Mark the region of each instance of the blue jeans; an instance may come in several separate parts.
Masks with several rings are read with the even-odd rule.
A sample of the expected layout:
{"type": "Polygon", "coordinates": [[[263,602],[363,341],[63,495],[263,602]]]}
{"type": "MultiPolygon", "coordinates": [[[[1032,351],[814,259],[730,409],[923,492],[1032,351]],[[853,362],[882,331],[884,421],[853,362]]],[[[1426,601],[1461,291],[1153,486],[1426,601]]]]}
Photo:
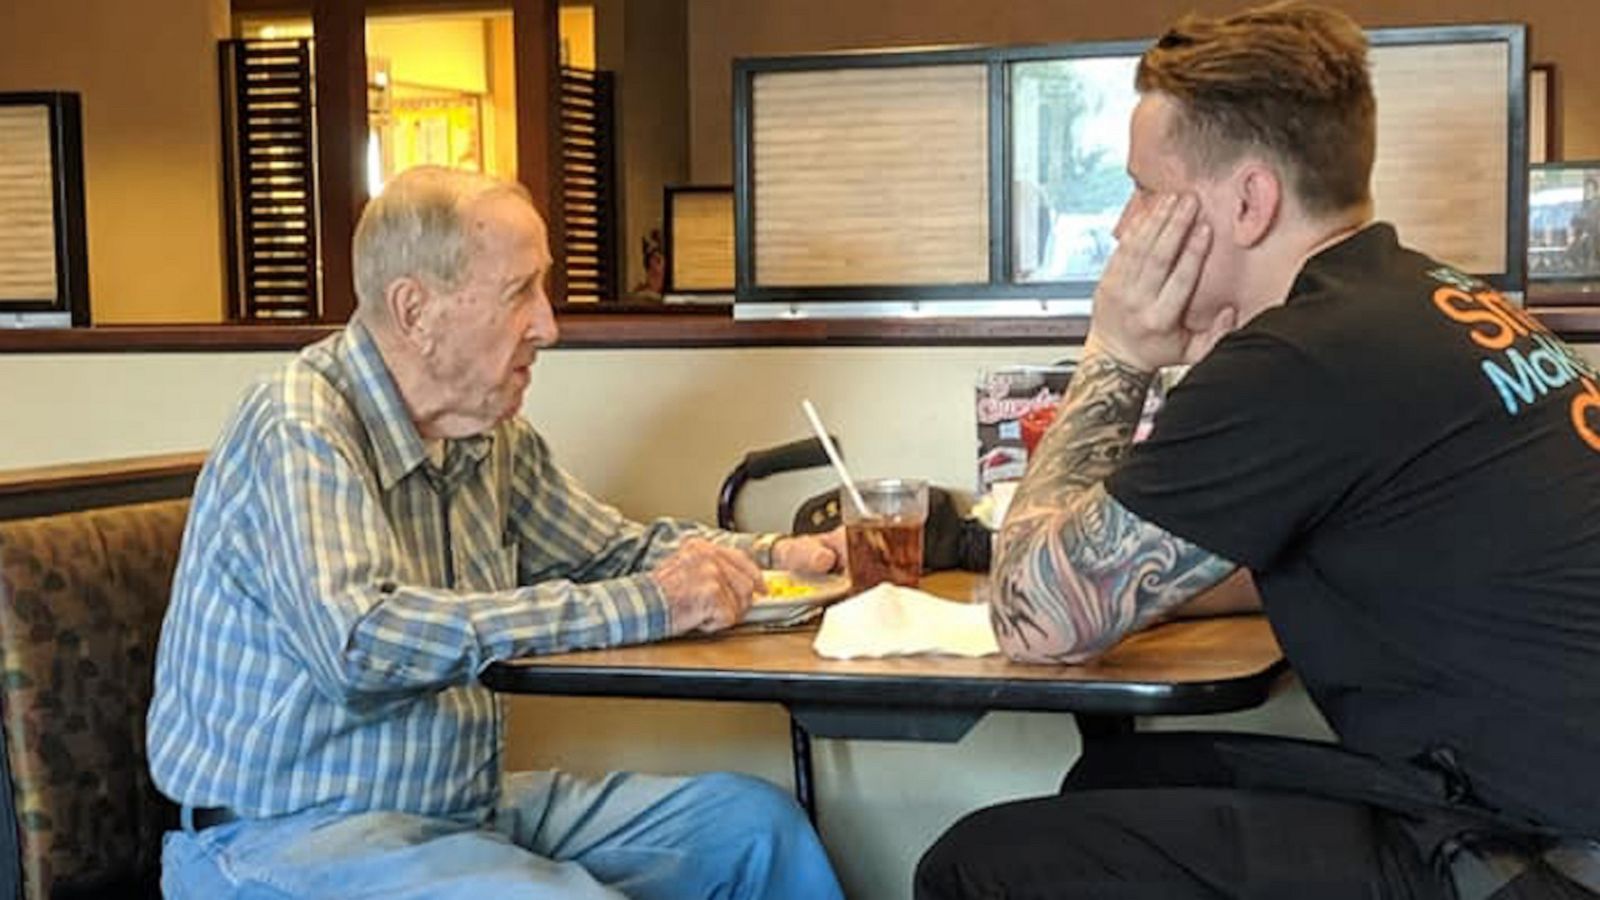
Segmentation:
{"type": "Polygon", "coordinates": [[[315,809],[281,817],[233,822],[198,831],[178,830],[165,836],[162,889],[167,900],[273,900],[323,898],[475,900],[486,897],[557,898],[564,900],[692,900],[696,898],[739,900],[832,900],[843,896],[819,840],[799,808],[786,794],[760,779],[727,773],[679,779],[618,773],[591,781],[558,772],[508,775],[495,821],[484,826],[393,812],[342,814],[315,809]]]}

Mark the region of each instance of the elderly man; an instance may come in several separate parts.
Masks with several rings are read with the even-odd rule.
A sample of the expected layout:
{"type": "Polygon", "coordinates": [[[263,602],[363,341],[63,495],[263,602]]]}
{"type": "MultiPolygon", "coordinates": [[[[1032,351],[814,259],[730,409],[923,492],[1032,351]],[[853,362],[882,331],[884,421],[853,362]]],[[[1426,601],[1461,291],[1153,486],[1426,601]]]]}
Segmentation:
{"type": "Polygon", "coordinates": [[[991,808],[959,822],[921,862],[919,897],[1301,898],[1590,896],[1577,883],[1597,884],[1584,837],[1600,835],[1600,485],[1600,390],[1593,367],[1480,281],[1401,246],[1392,227],[1371,221],[1375,112],[1362,31],[1345,15],[1322,8],[1279,4],[1220,19],[1186,18],[1157,42],[1140,62],[1128,167],[1137,188],[1119,227],[1120,246],[1096,292],[1092,326],[1076,376],[1003,525],[993,617],[1003,649],[1022,661],[1082,662],[1247,568],[1288,658],[1340,739],[1338,746],[1243,736],[1135,735],[1090,746],[1058,795],[991,808]],[[1198,360],[1143,444],[1129,441],[1153,374],[1159,367],[1198,360]]]}
{"type": "Polygon", "coordinates": [[[522,655],[632,643],[727,627],[741,619],[760,583],[760,565],[826,571],[838,563],[839,540],[730,534],[667,519],[638,525],[588,495],[555,464],[544,441],[518,414],[538,349],[553,345],[558,333],[543,281],[551,262],[544,225],[520,186],[442,169],[416,169],[401,175],[367,206],[353,249],[360,309],[348,329],[306,350],[248,393],[210,457],[198,485],[159,651],[147,746],[156,784],[183,807],[183,826],[165,841],[163,888],[169,898],[827,898],[841,895],[823,850],[803,815],[785,795],[762,781],[729,774],[677,779],[617,773],[593,782],[556,772],[502,776],[500,704],[476,679],[486,664],[522,655]]]}

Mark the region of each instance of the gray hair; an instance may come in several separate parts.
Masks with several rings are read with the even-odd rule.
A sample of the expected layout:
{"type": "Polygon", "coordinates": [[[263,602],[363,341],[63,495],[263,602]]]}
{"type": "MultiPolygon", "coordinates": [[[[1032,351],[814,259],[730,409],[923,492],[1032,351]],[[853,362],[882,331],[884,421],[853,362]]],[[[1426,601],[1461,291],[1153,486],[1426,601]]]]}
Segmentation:
{"type": "Polygon", "coordinates": [[[520,184],[476,173],[433,166],[420,166],[403,171],[366,204],[354,233],[352,257],[356,294],[362,310],[381,311],[386,288],[395,280],[407,276],[420,278],[439,289],[454,290],[462,286],[474,248],[467,215],[472,206],[488,196],[504,193],[532,202],[528,191],[520,184]]]}

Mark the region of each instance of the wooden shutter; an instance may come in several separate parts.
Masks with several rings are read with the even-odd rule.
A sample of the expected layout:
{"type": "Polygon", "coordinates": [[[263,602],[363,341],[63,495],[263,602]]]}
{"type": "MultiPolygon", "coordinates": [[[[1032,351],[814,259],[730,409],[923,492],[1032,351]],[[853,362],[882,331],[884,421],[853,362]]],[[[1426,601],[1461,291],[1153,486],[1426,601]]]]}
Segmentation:
{"type": "Polygon", "coordinates": [[[223,90],[225,166],[232,319],[244,321],[315,320],[320,312],[313,95],[310,40],[264,41],[235,40],[222,42],[221,61],[223,90]]]}
{"type": "Polygon", "coordinates": [[[573,68],[562,68],[560,126],[567,299],[578,302],[617,298],[617,262],[614,103],[613,73],[573,68]]]}

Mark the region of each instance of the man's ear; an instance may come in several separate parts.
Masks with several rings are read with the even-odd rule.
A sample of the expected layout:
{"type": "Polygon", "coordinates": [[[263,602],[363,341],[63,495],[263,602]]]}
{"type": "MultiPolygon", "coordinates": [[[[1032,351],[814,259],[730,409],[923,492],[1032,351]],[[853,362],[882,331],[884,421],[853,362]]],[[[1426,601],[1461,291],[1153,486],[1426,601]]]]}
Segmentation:
{"type": "Polygon", "coordinates": [[[395,333],[422,355],[428,355],[433,350],[433,339],[426,312],[429,290],[414,276],[402,276],[390,282],[384,291],[384,304],[394,328],[395,333]]]}
{"type": "Polygon", "coordinates": [[[1248,248],[1256,246],[1267,236],[1280,213],[1283,199],[1283,184],[1278,170],[1260,161],[1247,159],[1234,173],[1233,190],[1232,228],[1237,246],[1248,248]]]}

